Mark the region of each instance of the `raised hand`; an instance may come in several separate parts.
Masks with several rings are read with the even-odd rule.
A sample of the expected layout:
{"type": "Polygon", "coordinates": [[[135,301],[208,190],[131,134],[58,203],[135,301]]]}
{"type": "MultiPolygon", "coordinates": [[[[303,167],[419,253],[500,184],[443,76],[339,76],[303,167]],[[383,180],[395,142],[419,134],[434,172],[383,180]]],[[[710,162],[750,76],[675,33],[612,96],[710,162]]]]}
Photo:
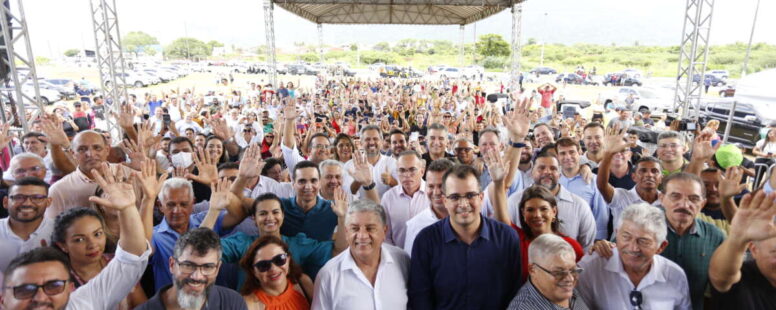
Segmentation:
{"type": "Polygon", "coordinates": [[[289,120],[296,120],[298,116],[299,116],[294,103],[290,102],[286,102],[284,107],[283,109],[284,119],[288,121],[289,120]]]}
{"type": "Polygon", "coordinates": [[[491,148],[484,154],[483,159],[487,166],[489,174],[494,182],[499,182],[504,181],[504,179],[507,175],[509,171],[510,161],[504,161],[504,158],[500,156],[499,152],[495,148],[491,148]]]}
{"type": "Polygon", "coordinates": [[[145,197],[152,199],[156,199],[161,190],[163,184],[170,174],[166,172],[157,178],[157,165],[156,160],[147,160],[142,163],[140,171],[134,173],[135,176],[145,197]]]}
{"type": "Polygon", "coordinates": [[[172,177],[177,178],[187,178],[187,176],[189,173],[186,167],[173,167],[172,173],[172,177]]]}
{"type": "Polygon", "coordinates": [[[743,176],[743,169],[737,166],[732,166],[727,169],[725,174],[721,178],[719,182],[719,194],[721,198],[727,198],[735,196],[741,193],[746,188],[746,184],[740,184],[743,176]]]}
{"type": "Polygon", "coordinates": [[[62,122],[58,120],[54,115],[48,115],[41,118],[40,125],[42,133],[46,136],[48,141],[51,145],[62,146],[69,146],[70,142],[66,134],[63,129],[62,122]]]}
{"type": "Polygon", "coordinates": [[[219,211],[224,210],[229,206],[230,202],[236,198],[232,192],[230,192],[230,188],[233,182],[225,178],[221,178],[215,183],[211,185],[211,195],[209,203],[210,208],[214,209],[219,211]]]}
{"type": "Polygon", "coordinates": [[[739,208],[731,222],[728,238],[744,243],[763,240],[776,237],[776,224],[773,220],[776,215],[776,193],[766,194],[764,191],[760,190],[753,194],[747,194],[741,201],[739,208]]]}
{"type": "Polygon", "coordinates": [[[132,127],[134,123],[135,109],[129,104],[125,104],[120,106],[120,112],[118,115],[114,112],[110,112],[122,128],[132,127]]]}
{"type": "Polygon", "coordinates": [[[217,164],[218,158],[211,158],[210,154],[201,148],[197,148],[194,158],[195,165],[199,173],[195,175],[190,173],[186,173],[186,178],[190,179],[203,184],[210,184],[216,182],[218,178],[217,164]]]}
{"type": "Polygon", "coordinates": [[[122,163],[123,165],[128,167],[134,170],[141,170],[142,165],[148,159],[146,155],[144,147],[140,145],[129,139],[125,139],[119,146],[127,155],[131,161],[128,163],[122,163]]]}
{"type": "Polygon", "coordinates": [[[373,177],[372,171],[372,167],[367,161],[364,153],[359,150],[352,153],[353,168],[349,169],[348,173],[358,182],[364,186],[370,185],[374,182],[373,177]]]}
{"type": "Polygon", "coordinates": [[[606,154],[612,154],[618,153],[625,150],[629,147],[625,139],[625,130],[621,129],[619,124],[617,124],[612,128],[607,129],[605,135],[603,143],[603,152],[606,154]]]}
{"type": "Polygon", "coordinates": [[[10,125],[11,124],[5,123],[7,124],[0,125],[0,150],[1,150],[7,147],[8,143],[10,142],[12,138],[9,133],[10,125]]]}
{"type": "Polygon", "coordinates": [[[692,157],[696,159],[702,160],[706,160],[711,158],[719,147],[723,144],[719,143],[713,146],[711,142],[714,134],[714,132],[710,130],[704,130],[695,138],[692,153],[692,157]]]}
{"type": "Polygon", "coordinates": [[[260,148],[258,144],[251,144],[245,151],[243,157],[240,162],[239,169],[239,176],[246,178],[251,178],[258,177],[264,165],[264,161],[261,160],[260,148]]]}
{"type": "Polygon", "coordinates": [[[150,121],[146,120],[140,124],[139,129],[137,135],[137,139],[138,139],[137,143],[143,146],[146,150],[150,148],[161,141],[163,137],[160,135],[155,135],[153,129],[154,125],[150,121]]]}
{"type": "Polygon", "coordinates": [[[89,201],[93,202],[105,207],[118,211],[135,206],[136,198],[133,187],[126,179],[122,168],[118,167],[115,174],[112,173],[107,163],[103,163],[100,169],[92,169],[92,174],[96,183],[102,188],[104,197],[90,196],[89,201]]]}
{"type": "Polygon", "coordinates": [[[347,196],[344,190],[340,186],[334,190],[334,200],[331,206],[333,212],[339,217],[344,217],[347,211],[348,207],[348,201],[347,196]]]}
{"type": "Polygon", "coordinates": [[[210,123],[214,135],[220,138],[225,141],[230,139],[235,135],[228,125],[225,119],[221,118],[211,118],[210,123]]]}
{"type": "Polygon", "coordinates": [[[502,116],[502,122],[507,129],[510,135],[510,138],[514,141],[519,141],[525,138],[528,132],[530,125],[529,109],[530,105],[529,97],[521,101],[515,101],[515,106],[513,110],[509,111],[506,115],[502,116]]]}

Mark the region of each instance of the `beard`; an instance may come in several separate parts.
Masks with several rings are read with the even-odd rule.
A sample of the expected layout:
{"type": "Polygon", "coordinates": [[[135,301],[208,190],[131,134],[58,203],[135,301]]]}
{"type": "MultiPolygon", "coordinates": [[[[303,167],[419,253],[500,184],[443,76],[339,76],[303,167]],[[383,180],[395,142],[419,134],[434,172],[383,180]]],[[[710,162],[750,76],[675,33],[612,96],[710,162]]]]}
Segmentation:
{"type": "Polygon", "coordinates": [[[183,288],[187,283],[198,282],[205,282],[188,279],[183,279],[181,280],[175,280],[174,284],[176,289],[177,295],[177,300],[180,307],[184,309],[200,310],[207,300],[207,297],[212,287],[212,284],[206,286],[205,290],[201,294],[191,293],[187,293],[183,288]]]}
{"type": "Polygon", "coordinates": [[[36,207],[30,206],[21,206],[16,208],[15,207],[15,212],[10,213],[9,216],[14,220],[23,223],[28,223],[33,222],[41,218],[43,215],[36,207]],[[28,208],[35,209],[36,211],[35,215],[33,217],[29,218],[22,218],[19,216],[20,210],[23,208],[28,208]]]}

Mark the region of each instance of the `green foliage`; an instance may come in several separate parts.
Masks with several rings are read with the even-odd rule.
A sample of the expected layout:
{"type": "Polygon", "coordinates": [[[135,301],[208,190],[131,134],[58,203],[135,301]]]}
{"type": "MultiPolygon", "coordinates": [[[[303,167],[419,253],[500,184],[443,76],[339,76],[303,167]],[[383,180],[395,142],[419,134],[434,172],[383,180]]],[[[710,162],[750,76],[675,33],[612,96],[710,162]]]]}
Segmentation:
{"type": "Polygon", "coordinates": [[[355,44],[351,44],[350,46],[350,50],[352,51],[356,51],[358,50],[358,46],[355,44]]]}
{"type": "Polygon", "coordinates": [[[64,54],[67,57],[72,57],[77,55],[81,52],[80,51],[79,49],[69,49],[65,51],[64,54]]]}
{"type": "Polygon", "coordinates": [[[48,58],[40,56],[36,56],[34,59],[35,63],[38,65],[46,65],[50,63],[52,61],[48,58]]]}
{"type": "Polygon", "coordinates": [[[183,58],[187,59],[198,58],[204,58],[211,55],[212,49],[204,42],[194,38],[178,38],[164,48],[164,55],[169,58],[183,58]]]}
{"type": "Polygon", "coordinates": [[[499,70],[504,68],[509,64],[509,60],[507,57],[491,56],[487,56],[489,57],[485,57],[482,61],[482,66],[486,68],[487,69],[499,69],[499,70]]]}
{"type": "Polygon", "coordinates": [[[367,51],[361,53],[361,62],[367,64],[372,64],[380,62],[384,63],[389,64],[397,63],[400,57],[400,56],[395,53],[389,52],[367,51]]]}
{"type": "Polygon", "coordinates": [[[159,44],[159,41],[155,37],[141,31],[134,31],[126,34],[122,39],[122,44],[125,50],[131,53],[136,53],[141,50],[146,46],[159,44]]]}
{"type": "Polygon", "coordinates": [[[157,51],[157,50],[149,46],[145,46],[143,50],[143,53],[149,56],[153,56],[156,55],[157,51]]]}
{"type": "Polygon", "coordinates": [[[510,55],[510,45],[505,41],[501,35],[495,34],[486,34],[479,37],[479,39],[476,44],[477,53],[483,56],[506,56],[510,55]]]}
{"type": "Polygon", "coordinates": [[[388,42],[382,42],[378,43],[372,48],[376,51],[388,51],[390,50],[390,46],[388,42]]]}
{"type": "Polygon", "coordinates": [[[300,56],[303,61],[310,62],[318,62],[320,59],[318,54],[310,53],[305,53],[300,56]]]}
{"type": "Polygon", "coordinates": [[[535,45],[537,44],[537,40],[534,38],[528,38],[527,43],[526,41],[526,45],[535,45]]]}

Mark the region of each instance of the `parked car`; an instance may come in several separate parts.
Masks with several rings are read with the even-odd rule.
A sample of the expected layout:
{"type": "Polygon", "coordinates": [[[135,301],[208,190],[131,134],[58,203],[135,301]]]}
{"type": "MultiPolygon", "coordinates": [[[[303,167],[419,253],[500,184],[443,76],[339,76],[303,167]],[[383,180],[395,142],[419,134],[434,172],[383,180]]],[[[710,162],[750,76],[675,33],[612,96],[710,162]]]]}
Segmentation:
{"type": "Polygon", "coordinates": [[[462,73],[462,76],[467,79],[475,80],[479,78],[482,73],[483,75],[485,71],[484,67],[476,65],[471,65],[465,67],[461,69],[462,73]]]}
{"type": "Polygon", "coordinates": [[[726,70],[712,70],[708,72],[708,74],[712,75],[722,80],[727,80],[729,76],[729,72],[726,70]]]}
{"type": "Polygon", "coordinates": [[[59,92],[63,99],[68,99],[75,98],[76,94],[74,89],[71,84],[70,87],[59,85],[52,83],[45,79],[39,79],[38,82],[40,88],[44,88],[52,90],[59,92]]]}
{"type": "Polygon", "coordinates": [[[314,68],[311,66],[303,64],[290,64],[286,66],[287,72],[287,74],[296,75],[315,75],[319,74],[319,70],[314,68]]]}
{"type": "Polygon", "coordinates": [[[445,78],[454,79],[462,78],[463,76],[463,72],[461,69],[454,67],[446,67],[441,69],[436,73],[440,78],[445,79],[445,78]]]}
{"type": "Polygon", "coordinates": [[[700,80],[700,74],[694,74],[693,78],[693,82],[696,83],[704,84],[705,86],[706,79],[710,80],[710,85],[716,87],[722,85],[726,85],[726,81],[714,75],[707,73],[704,76],[704,80],[700,80]]]}
{"type": "Polygon", "coordinates": [[[642,81],[638,78],[634,76],[629,75],[626,73],[609,73],[603,76],[603,85],[606,86],[612,85],[610,86],[641,86],[643,85],[642,81]]]}
{"type": "Polygon", "coordinates": [[[532,74],[540,75],[557,74],[557,70],[554,69],[549,67],[536,67],[529,72],[532,74]]]}
{"type": "Polygon", "coordinates": [[[34,93],[34,87],[32,82],[28,81],[22,85],[22,93],[26,96],[31,98],[35,98],[39,100],[41,104],[45,105],[49,105],[54,103],[63,99],[63,97],[59,91],[42,87],[41,87],[39,83],[39,91],[40,97],[36,97],[34,93]]]}
{"type": "Polygon", "coordinates": [[[150,68],[145,68],[140,70],[159,78],[161,81],[165,83],[176,79],[177,75],[162,69],[150,68]]]}
{"type": "Polygon", "coordinates": [[[735,91],[736,91],[735,85],[726,85],[724,88],[719,91],[719,96],[722,97],[732,97],[735,95],[735,91]]]}
{"type": "Polygon", "coordinates": [[[632,68],[627,68],[621,71],[621,72],[635,78],[641,78],[643,77],[643,73],[640,70],[632,68]]]}
{"type": "Polygon", "coordinates": [[[582,84],[584,80],[581,76],[575,73],[568,73],[564,74],[561,74],[556,77],[555,82],[558,83],[562,83],[564,82],[570,84],[582,84]]]}
{"type": "Polygon", "coordinates": [[[673,102],[673,94],[661,88],[633,87],[621,87],[616,92],[603,95],[600,100],[605,107],[611,103],[618,107],[626,107],[626,100],[629,95],[633,95],[634,102],[631,108],[634,111],[644,112],[648,110],[652,112],[654,116],[659,116],[665,113],[671,113],[675,112],[673,102]]]}

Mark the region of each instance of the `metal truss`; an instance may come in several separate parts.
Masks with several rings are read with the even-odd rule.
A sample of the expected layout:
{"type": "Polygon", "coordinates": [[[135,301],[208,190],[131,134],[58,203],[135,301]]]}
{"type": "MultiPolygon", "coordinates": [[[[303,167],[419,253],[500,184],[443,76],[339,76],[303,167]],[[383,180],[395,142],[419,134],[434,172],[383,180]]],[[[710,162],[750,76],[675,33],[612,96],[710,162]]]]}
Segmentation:
{"type": "Polygon", "coordinates": [[[714,0],[687,0],[684,21],[678,64],[678,69],[674,102],[674,108],[682,107],[681,118],[697,119],[700,101],[703,91],[707,57],[709,48],[709,39],[714,0]],[[695,115],[688,115],[691,109],[695,111],[695,115]],[[694,82],[694,76],[698,76],[698,81],[694,82]]]}
{"type": "Polygon", "coordinates": [[[0,25],[1,30],[0,37],[1,65],[7,68],[7,75],[2,77],[2,85],[0,85],[0,108],[2,108],[1,118],[4,123],[10,123],[15,127],[20,127],[23,132],[29,132],[28,115],[33,116],[44,111],[44,106],[38,99],[40,95],[39,87],[27,24],[21,0],[15,1],[16,10],[12,10],[8,1],[0,5],[0,16],[4,16],[0,25]]]}
{"type": "MultiPolygon", "coordinates": [[[[122,50],[115,0],[90,0],[90,10],[92,18],[95,41],[95,50],[97,65],[100,74],[101,88],[107,110],[114,111],[117,115],[120,111],[120,106],[128,97],[125,78],[125,62],[122,50]]],[[[116,137],[120,137],[121,129],[108,115],[106,110],[105,117],[107,128],[103,128],[116,137]]]]}
{"type": "Polygon", "coordinates": [[[464,25],[460,25],[459,29],[460,35],[459,57],[458,62],[459,62],[459,66],[463,66],[464,64],[464,50],[465,36],[464,38],[465,33],[465,29],[464,25]]]}
{"type": "Polygon", "coordinates": [[[322,24],[318,23],[317,26],[318,33],[319,45],[318,49],[319,55],[319,61],[322,65],[324,62],[324,50],[323,35],[323,31],[322,24]]]}
{"type": "Polygon", "coordinates": [[[277,82],[277,71],[276,69],[277,65],[275,44],[274,25],[274,6],[271,0],[264,0],[264,15],[267,52],[267,58],[269,79],[272,87],[278,87],[277,82]]]}
{"type": "Polygon", "coordinates": [[[519,83],[520,65],[521,51],[522,21],[522,2],[517,2],[513,5],[512,12],[512,30],[511,53],[510,85],[509,86],[510,91],[514,91],[519,90],[519,83]]]}

